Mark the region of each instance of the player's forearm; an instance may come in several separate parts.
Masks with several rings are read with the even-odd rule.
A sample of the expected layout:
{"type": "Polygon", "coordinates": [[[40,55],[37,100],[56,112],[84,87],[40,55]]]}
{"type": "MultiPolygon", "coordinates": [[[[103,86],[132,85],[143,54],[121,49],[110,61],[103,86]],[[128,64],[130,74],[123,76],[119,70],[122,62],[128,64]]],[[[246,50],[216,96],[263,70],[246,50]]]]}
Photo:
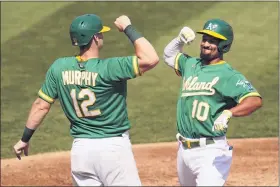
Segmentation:
{"type": "Polygon", "coordinates": [[[34,129],[34,130],[40,125],[44,118],[46,116],[50,109],[51,105],[39,98],[35,100],[29,113],[29,115],[26,123],[26,127],[28,127],[30,129],[34,129]]]}
{"type": "Polygon", "coordinates": [[[22,136],[21,141],[27,143],[31,138],[33,134],[37,128],[41,123],[49,111],[51,106],[50,104],[40,98],[37,98],[34,102],[31,109],[29,113],[28,119],[22,136]]]}
{"type": "Polygon", "coordinates": [[[232,116],[236,117],[240,117],[249,115],[258,109],[262,106],[262,99],[259,97],[249,97],[245,99],[239,104],[235,107],[231,108],[230,111],[232,112],[232,116]]]}
{"type": "Polygon", "coordinates": [[[174,39],[165,47],[164,52],[163,58],[165,63],[169,66],[173,68],[174,68],[175,60],[176,57],[178,53],[182,52],[182,50],[184,45],[185,44],[181,42],[177,36],[175,39],[174,39]]]}

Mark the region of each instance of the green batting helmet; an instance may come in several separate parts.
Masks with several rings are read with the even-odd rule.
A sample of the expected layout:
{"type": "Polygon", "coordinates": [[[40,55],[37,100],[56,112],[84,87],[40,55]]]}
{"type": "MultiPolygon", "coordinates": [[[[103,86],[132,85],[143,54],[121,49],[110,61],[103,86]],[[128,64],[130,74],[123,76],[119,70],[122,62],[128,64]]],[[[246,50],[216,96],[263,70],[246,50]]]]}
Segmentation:
{"type": "Polygon", "coordinates": [[[86,45],[90,42],[92,38],[95,34],[100,33],[106,32],[110,30],[110,28],[106,26],[103,26],[100,17],[94,14],[87,14],[76,17],[74,20],[73,20],[70,26],[70,36],[72,43],[72,45],[77,46],[82,46],[86,45]]]}
{"type": "Polygon", "coordinates": [[[222,40],[218,43],[218,48],[220,52],[225,53],[229,51],[233,41],[234,37],[233,31],[231,26],[226,22],[224,20],[218,19],[211,19],[206,22],[203,28],[204,29],[199,31],[196,33],[202,34],[206,34],[222,40]]]}

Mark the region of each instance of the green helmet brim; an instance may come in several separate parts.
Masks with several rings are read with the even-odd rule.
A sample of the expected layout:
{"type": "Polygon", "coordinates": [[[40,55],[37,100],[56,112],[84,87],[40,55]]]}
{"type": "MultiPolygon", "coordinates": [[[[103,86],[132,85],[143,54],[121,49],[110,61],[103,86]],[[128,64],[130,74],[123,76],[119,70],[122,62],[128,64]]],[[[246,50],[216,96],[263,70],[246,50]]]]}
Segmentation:
{"type": "Polygon", "coordinates": [[[201,30],[196,33],[203,34],[207,34],[216,38],[224,40],[227,40],[227,38],[220,34],[210,30],[201,30]]]}
{"type": "Polygon", "coordinates": [[[111,30],[111,28],[107,26],[103,26],[102,30],[98,32],[101,33],[107,32],[111,30]]]}

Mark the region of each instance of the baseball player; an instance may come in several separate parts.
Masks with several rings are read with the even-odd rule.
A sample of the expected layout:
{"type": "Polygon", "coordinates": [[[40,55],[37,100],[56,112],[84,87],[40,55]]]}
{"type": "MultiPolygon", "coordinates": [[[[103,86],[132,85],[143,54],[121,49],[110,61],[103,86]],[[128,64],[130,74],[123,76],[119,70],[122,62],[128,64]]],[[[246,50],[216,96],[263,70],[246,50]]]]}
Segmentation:
{"type": "Polygon", "coordinates": [[[205,23],[203,30],[196,32],[202,35],[202,40],[200,46],[200,58],[195,58],[181,52],[184,44],[190,44],[195,38],[195,33],[191,28],[185,27],[180,31],[179,36],[172,40],[164,49],[164,60],[166,64],[174,69],[178,76],[182,76],[177,107],[177,126],[178,134],[176,135],[179,145],[177,156],[177,170],[180,184],[183,186],[223,186],[228,176],[232,160],[232,147],[228,145],[226,138],[226,134],[230,117],[239,117],[249,115],[262,106],[262,100],[260,95],[247,79],[239,72],[235,70],[224,60],[223,55],[230,50],[234,37],[232,27],[225,21],[218,19],[211,19],[205,23]]]}
{"type": "Polygon", "coordinates": [[[130,123],[128,119],[126,100],[127,92],[127,80],[135,78],[156,66],[159,61],[159,58],[153,46],[132,26],[129,18],[124,15],[117,18],[114,23],[120,32],[124,32],[133,44],[135,48],[135,56],[130,56],[109,58],[103,59],[99,58],[99,51],[103,45],[103,33],[107,32],[111,29],[103,25],[101,19],[97,15],[91,14],[86,14],[76,17],[72,22],[70,28],[70,37],[73,45],[80,47],[80,54],[76,56],[58,58],[50,67],[47,71],[45,81],[38,93],[39,97],[35,101],[32,106],[21,140],[14,146],[14,151],[19,160],[22,150],[27,157],[29,141],[32,135],[49,111],[53,102],[58,98],[63,110],[70,123],[70,132],[74,139],[71,151],[71,168],[73,183],[76,186],[98,186],[102,185],[109,186],[140,186],[141,184],[133,154],[129,135],[130,123]]]}

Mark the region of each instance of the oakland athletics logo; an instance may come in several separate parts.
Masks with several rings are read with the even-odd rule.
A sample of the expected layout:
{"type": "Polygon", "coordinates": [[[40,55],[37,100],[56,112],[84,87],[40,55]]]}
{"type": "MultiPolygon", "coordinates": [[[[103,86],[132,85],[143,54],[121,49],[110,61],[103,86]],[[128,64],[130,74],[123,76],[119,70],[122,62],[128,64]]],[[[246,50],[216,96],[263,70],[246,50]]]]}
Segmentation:
{"type": "Polygon", "coordinates": [[[193,77],[191,76],[186,79],[183,80],[182,91],[188,91],[184,93],[182,93],[181,97],[185,97],[197,95],[214,95],[215,93],[215,89],[212,87],[218,82],[219,78],[220,77],[214,77],[212,81],[208,82],[200,82],[198,81],[198,77],[193,77]]]}
{"type": "Polygon", "coordinates": [[[216,24],[209,23],[209,25],[205,28],[208,30],[214,30],[219,26],[216,24]]]}

